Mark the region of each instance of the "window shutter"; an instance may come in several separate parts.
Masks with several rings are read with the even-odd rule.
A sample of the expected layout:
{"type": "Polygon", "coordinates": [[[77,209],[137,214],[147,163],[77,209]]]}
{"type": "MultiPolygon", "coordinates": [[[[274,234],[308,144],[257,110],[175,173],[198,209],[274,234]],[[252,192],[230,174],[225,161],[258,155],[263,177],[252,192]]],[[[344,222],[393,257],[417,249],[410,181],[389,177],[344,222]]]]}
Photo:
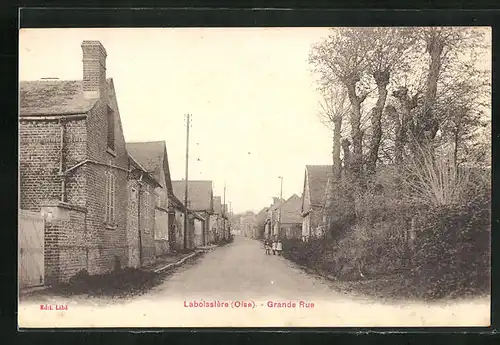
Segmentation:
{"type": "Polygon", "coordinates": [[[108,222],[109,222],[109,197],[110,193],[109,192],[110,188],[109,181],[109,174],[107,170],[105,173],[105,221],[108,222]]]}
{"type": "Polygon", "coordinates": [[[115,196],[116,188],[116,179],[114,175],[111,175],[112,179],[112,184],[111,203],[111,210],[112,210],[111,214],[112,218],[112,222],[114,223],[116,218],[115,217],[115,206],[116,194],[115,196]]]}
{"type": "Polygon", "coordinates": [[[144,215],[144,228],[147,229],[148,225],[147,206],[147,199],[148,195],[147,192],[144,192],[144,202],[142,206],[143,207],[144,215]]]}

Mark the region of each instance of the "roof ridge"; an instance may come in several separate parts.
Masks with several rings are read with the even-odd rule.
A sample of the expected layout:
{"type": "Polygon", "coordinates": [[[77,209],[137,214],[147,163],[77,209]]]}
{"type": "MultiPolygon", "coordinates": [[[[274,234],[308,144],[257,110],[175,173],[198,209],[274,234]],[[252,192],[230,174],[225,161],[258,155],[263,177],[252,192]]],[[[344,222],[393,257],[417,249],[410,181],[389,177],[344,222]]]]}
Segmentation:
{"type": "Polygon", "coordinates": [[[42,78],[30,80],[20,80],[20,83],[39,82],[83,82],[83,80],[81,79],[60,79],[55,77],[52,79],[53,78],[46,79],[42,78]]]}
{"type": "Polygon", "coordinates": [[[126,141],[126,144],[141,144],[145,143],[143,144],[150,143],[166,143],[166,141],[164,140],[160,140],[156,141],[126,141]]]}

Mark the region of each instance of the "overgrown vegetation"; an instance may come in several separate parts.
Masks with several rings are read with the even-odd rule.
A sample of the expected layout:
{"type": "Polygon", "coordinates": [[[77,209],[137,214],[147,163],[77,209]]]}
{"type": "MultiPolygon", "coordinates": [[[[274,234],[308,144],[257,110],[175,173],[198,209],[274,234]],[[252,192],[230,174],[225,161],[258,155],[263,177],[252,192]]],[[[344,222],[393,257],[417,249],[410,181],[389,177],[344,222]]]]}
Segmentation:
{"type": "Polygon", "coordinates": [[[489,102],[490,90],[489,71],[484,59],[491,53],[483,31],[477,28],[333,28],[331,36],[314,46],[310,55],[310,62],[318,76],[318,88],[325,100],[321,105],[322,120],[333,132],[333,169],[325,205],[325,233],[308,241],[286,240],[284,244],[285,255],[292,260],[337,279],[356,283],[361,290],[377,290],[383,294],[429,298],[455,297],[489,292],[490,278],[490,208],[491,180],[489,126],[491,122],[489,102]]]}
{"type": "Polygon", "coordinates": [[[234,237],[231,233],[227,239],[225,238],[221,239],[218,244],[221,245],[226,245],[232,243],[234,241],[234,237]]]}
{"type": "Polygon", "coordinates": [[[153,287],[160,284],[164,275],[149,271],[132,268],[117,269],[107,274],[89,275],[86,270],[82,270],[72,277],[68,283],[59,285],[54,287],[54,291],[60,294],[67,295],[71,295],[86,294],[94,296],[123,297],[129,297],[133,295],[139,295],[146,292],[153,287]]]}

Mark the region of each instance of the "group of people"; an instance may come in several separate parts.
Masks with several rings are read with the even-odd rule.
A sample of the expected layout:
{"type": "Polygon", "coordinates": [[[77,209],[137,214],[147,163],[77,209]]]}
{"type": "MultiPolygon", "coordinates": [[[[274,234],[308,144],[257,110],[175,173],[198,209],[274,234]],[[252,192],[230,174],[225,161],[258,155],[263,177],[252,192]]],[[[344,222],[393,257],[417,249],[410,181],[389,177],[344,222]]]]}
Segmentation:
{"type": "Polygon", "coordinates": [[[276,255],[281,255],[283,249],[282,247],[282,243],[279,239],[277,240],[271,240],[267,239],[264,241],[265,251],[266,255],[276,255]]]}

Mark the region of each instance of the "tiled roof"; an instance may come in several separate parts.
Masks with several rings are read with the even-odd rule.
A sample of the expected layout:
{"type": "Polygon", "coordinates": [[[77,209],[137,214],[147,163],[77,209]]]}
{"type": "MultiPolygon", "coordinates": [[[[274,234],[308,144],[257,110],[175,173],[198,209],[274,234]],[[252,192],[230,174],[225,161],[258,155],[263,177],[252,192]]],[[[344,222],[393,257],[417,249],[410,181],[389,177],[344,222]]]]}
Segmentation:
{"type": "Polygon", "coordinates": [[[166,155],[166,146],[164,141],[156,141],[152,142],[140,142],[126,143],[126,148],[129,154],[159,181],[162,180],[160,175],[162,170],[163,160],[168,158],[164,155],[166,155]]]}
{"type": "MultiPolygon", "coordinates": [[[[97,98],[85,98],[83,91],[83,82],[80,80],[38,80],[34,81],[20,81],[20,116],[53,115],[84,114],[91,110],[97,101],[97,98]]],[[[112,79],[108,79],[108,88],[112,79]]]]}
{"type": "MultiPolygon", "coordinates": [[[[212,181],[193,181],[189,180],[188,183],[188,201],[189,203],[188,208],[192,210],[200,211],[205,210],[211,211],[212,183],[212,181]]],[[[185,191],[185,181],[172,181],[173,192],[176,197],[184,203],[185,191]]]]}
{"type": "Polygon", "coordinates": [[[132,155],[128,154],[128,155],[130,162],[131,166],[142,171],[147,172],[147,169],[144,168],[132,155]]]}
{"type": "Polygon", "coordinates": [[[329,177],[332,176],[332,165],[306,165],[306,172],[308,177],[310,196],[310,200],[312,205],[323,205],[325,195],[325,191],[329,177]]]}
{"type": "Polygon", "coordinates": [[[219,196],[214,196],[213,201],[214,214],[215,213],[220,215],[221,213],[222,215],[222,206],[221,197],[219,196]]]}
{"type": "Polygon", "coordinates": [[[301,208],[301,199],[298,195],[294,194],[284,203],[282,204],[281,209],[281,223],[302,223],[301,208]]]}

